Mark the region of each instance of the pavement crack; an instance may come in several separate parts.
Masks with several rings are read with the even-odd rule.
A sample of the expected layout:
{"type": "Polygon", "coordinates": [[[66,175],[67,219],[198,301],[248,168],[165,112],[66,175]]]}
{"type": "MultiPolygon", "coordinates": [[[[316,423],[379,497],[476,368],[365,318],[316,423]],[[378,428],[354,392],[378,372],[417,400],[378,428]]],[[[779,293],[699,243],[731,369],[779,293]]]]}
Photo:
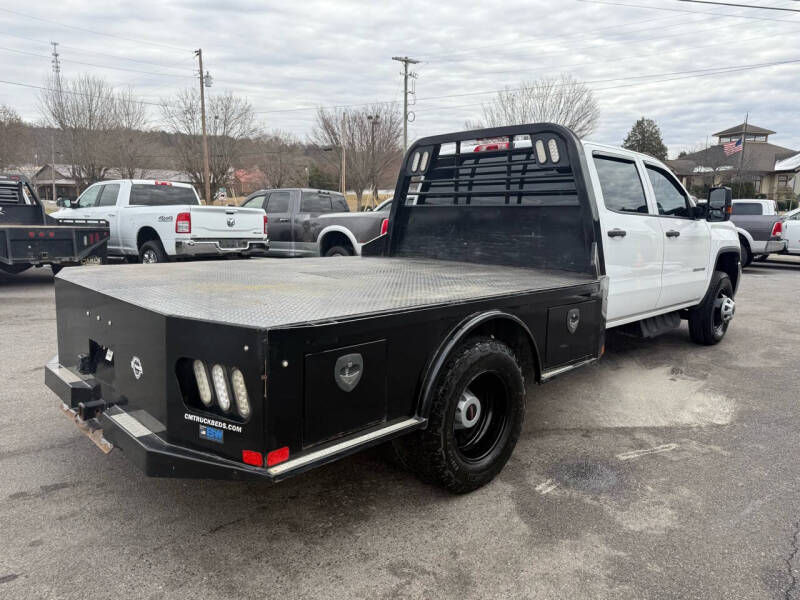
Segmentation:
{"type": "Polygon", "coordinates": [[[797,586],[798,581],[792,564],[798,553],[798,538],[800,535],[800,521],[796,521],[794,526],[791,544],[791,551],[788,557],[784,559],[787,567],[790,580],[789,586],[787,588],[784,592],[784,600],[793,600],[793,593],[797,586]]]}

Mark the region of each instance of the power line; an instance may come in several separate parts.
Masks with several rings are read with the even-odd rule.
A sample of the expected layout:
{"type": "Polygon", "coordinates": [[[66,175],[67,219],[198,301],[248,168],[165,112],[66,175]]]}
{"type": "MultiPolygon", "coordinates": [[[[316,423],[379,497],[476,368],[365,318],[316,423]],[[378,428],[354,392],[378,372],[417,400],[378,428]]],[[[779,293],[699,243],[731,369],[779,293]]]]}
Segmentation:
{"type": "MultiPolygon", "coordinates": [[[[161,68],[169,66],[162,63],[158,63],[139,59],[109,54],[106,52],[95,52],[74,46],[59,43],[59,47],[63,50],[70,50],[79,54],[84,54],[92,56],[100,56],[111,59],[144,64],[161,68]]],[[[29,36],[25,36],[3,31],[0,31],[0,36],[6,36],[24,40],[31,43],[49,46],[51,46],[51,42],[46,42],[42,40],[30,38],[29,36]]]]}
{"type": "MultiPolygon", "coordinates": [[[[167,74],[156,72],[139,70],[120,67],[116,67],[85,62],[68,59],[60,58],[60,62],[63,62],[99,68],[151,75],[158,75],[174,77],[193,77],[190,75],[167,74]]],[[[43,58],[50,58],[49,56],[0,46],[0,50],[14,53],[43,58]]],[[[53,61],[62,55],[55,52],[53,61]]],[[[182,62],[188,59],[183,59],[182,62]]]]}
{"type": "Polygon", "coordinates": [[[729,7],[754,8],[756,9],[771,10],[793,12],[800,12],[800,9],[795,9],[782,7],[764,6],[744,4],[720,2],[707,0],[678,0],[684,2],[724,6],[729,7]]]}
{"type": "Polygon", "coordinates": [[[190,51],[188,49],[166,44],[133,38],[97,31],[75,26],[22,13],[10,9],[4,8],[2,10],[8,13],[38,21],[48,23],[62,27],[96,35],[118,39],[138,43],[184,51],[190,51]]]}
{"type": "MultiPolygon", "coordinates": [[[[65,89],[58,90],[53,88],[20,82],[9,81],[0,79],[0,83],[17,86],[28,88],[74,95],[94,98],[94,95],[65,89]]],[[[160,103],[150,102],[142,100],[137,100],[140,104],[159,107],[164,107],[178,109],[182,109],[182,107],[160,103]]]]}
{"type": "MultiPolygon", "coordinates": [[[[665,78],[656,80],[602,87],[592,88],[592,92],[599,92],[624,88],[654,84],[687,79],[705,77],[740,72],[773,66],[777,64],[788,64],[785,62],[780,63],[766,63],[762,65],[749,66],[725,68],[720,69],[713,72],[692,74],[665,78]]],[[[421,112],[440,110],[448,110],[479,106],[483,106],[484,102],[424,108],[421,112]]],[[[552,96],[562,96],[565,94],[554,94],[552,96]]],[[[800,62],[800,58],[797,60],[788,62],[800,62]]],[[[545,97],[540,94],[533,97],[545,97]]]]}
{"type": "MultiPolygon", "coordinates": [[[[746,70],[788,64],[800,63],[800,59],[792,59],[790,60],[724,67],[714,67],[702,69],[680,71],[650,74],[616,78],[612,78],[584,81],[583,84],[603,83],[615,81],[622,81],[687,74],[714,71],[724,69],[741,69],[746,70]]],[[[377,104],[391,104],[397,101],[372,101],[374,102],[344,105],[303,107],[259,111],[255,114],[263,114],[309,110],[345,108],[369,106],[377,104]]],[[[418,100],[431,100],[491,94],[503,91],[519,91],[525,88],[507,88],[463,93],[423,97],[418,100]]]]}
{"type": "Polygon", "coordinates": [[[635,8],[674,12],[694,14],[701,14],[742,19],[792,23],[798,25],[800,21],[785,19],[780,19],[765,17],[761,17],[750,15],[741,15],[708,11],[697,11],[659,6],[633,4],[618,2],[607,0],[576,0],[579,2],[635,8]]]}

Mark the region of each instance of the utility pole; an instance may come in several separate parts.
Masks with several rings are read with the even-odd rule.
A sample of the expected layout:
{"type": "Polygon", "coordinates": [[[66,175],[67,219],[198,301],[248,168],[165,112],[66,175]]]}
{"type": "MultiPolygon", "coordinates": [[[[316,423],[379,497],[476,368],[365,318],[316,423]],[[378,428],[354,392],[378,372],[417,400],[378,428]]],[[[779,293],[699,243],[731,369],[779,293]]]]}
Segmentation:
{"type": "Polygon", "coordinates": [[[205,192],[206,203],[211,205],[210,182],[210,175],[208,151],[206,124],[206,116],[205,105],[204,88],[211,85],[210,77],[204,76],[202,56],[202,49],[197,49],[194,54],[198,57],[199,65],[200,89],[201,112],[202,134],[202,145],[205,192]]]}
{"type": "Polygon", "coordinates": [[[346,113],[342,113],[341,134],[341,182],[340,180],[341,193],[346,197],[346,117],[345,119],[346,113]]]}
{"type": "Polygon", "coordinates": [[[52,56],[51,62],[54,75],[55,75],[57,86],[60,80],[60,62],[59,57],[60,55],[57,50],[58,42],[51,42],[53,49],[51,54],[52,56]]]}
{"type": "Polygon", "coordinates": [[[377,179],[375,153],[375,127],[380,123],[380,117],[377,115],[368,115],[368,120],[370,121],[371,129],[371,173],[373,193],[372,194],[372,203],[373,209],[377,204],[377,179]]]}
{"type": "MultiPolygon", "coordinates": [[[[407,149],[407,128],[409,112],[408,111],[408,86],[409,72],[408,68],[409,64],[417,64],[421,61],[410,58],[408,56],[400,57],[396,56],[391,59],[403,63],[404,68],[403,74],[404,78],[403,111],[403,151],[407,149]]],[[[415,78],[415,74],[411,73],[412,78],[415,78]]]]}

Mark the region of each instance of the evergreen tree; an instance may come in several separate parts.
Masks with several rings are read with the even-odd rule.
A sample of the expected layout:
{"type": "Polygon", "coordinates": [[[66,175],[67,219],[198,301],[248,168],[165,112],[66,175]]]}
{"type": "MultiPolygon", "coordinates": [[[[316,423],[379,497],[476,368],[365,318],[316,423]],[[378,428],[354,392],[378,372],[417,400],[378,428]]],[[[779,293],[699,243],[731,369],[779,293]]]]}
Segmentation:
{"type": "Polygon", "coordinates": [[[650,155],[660,160],[666,160],[667,156],[667,148],[663,142],[660,129],[654,120],[641,117],[633,126],[623,142],[624,148],[650,155]]]}

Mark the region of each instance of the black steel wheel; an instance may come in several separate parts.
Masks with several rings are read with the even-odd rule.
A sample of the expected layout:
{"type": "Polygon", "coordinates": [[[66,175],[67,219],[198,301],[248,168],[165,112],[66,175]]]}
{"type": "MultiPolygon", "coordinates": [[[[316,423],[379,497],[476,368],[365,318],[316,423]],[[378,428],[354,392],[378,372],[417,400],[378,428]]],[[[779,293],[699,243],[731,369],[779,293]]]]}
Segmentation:
{"type": "Polygon", "coordinates": [[[715,271],[712,277],[709,289],[703,301],[689,312],[689,324],[690,336],[695,343],[706,345],[712,345],[721,341],[725,335],[735,312],[735,303],[733,299],[733,287],[728,275],[721,271],[715,271]]]}
{"type": "Polygon", "coordinates": [[[456,494],[470,492],[488,483],[502,470],[512,453],[520,434],[525,410],[525,390],[524,379],[516,358],[511,349],[501,342],[488,338],[472,338],[455,350],[441,373],[435,391],[427,428],[395,441],[398,452],[403,461],[425,481],[437,484],[456,494]]]}

